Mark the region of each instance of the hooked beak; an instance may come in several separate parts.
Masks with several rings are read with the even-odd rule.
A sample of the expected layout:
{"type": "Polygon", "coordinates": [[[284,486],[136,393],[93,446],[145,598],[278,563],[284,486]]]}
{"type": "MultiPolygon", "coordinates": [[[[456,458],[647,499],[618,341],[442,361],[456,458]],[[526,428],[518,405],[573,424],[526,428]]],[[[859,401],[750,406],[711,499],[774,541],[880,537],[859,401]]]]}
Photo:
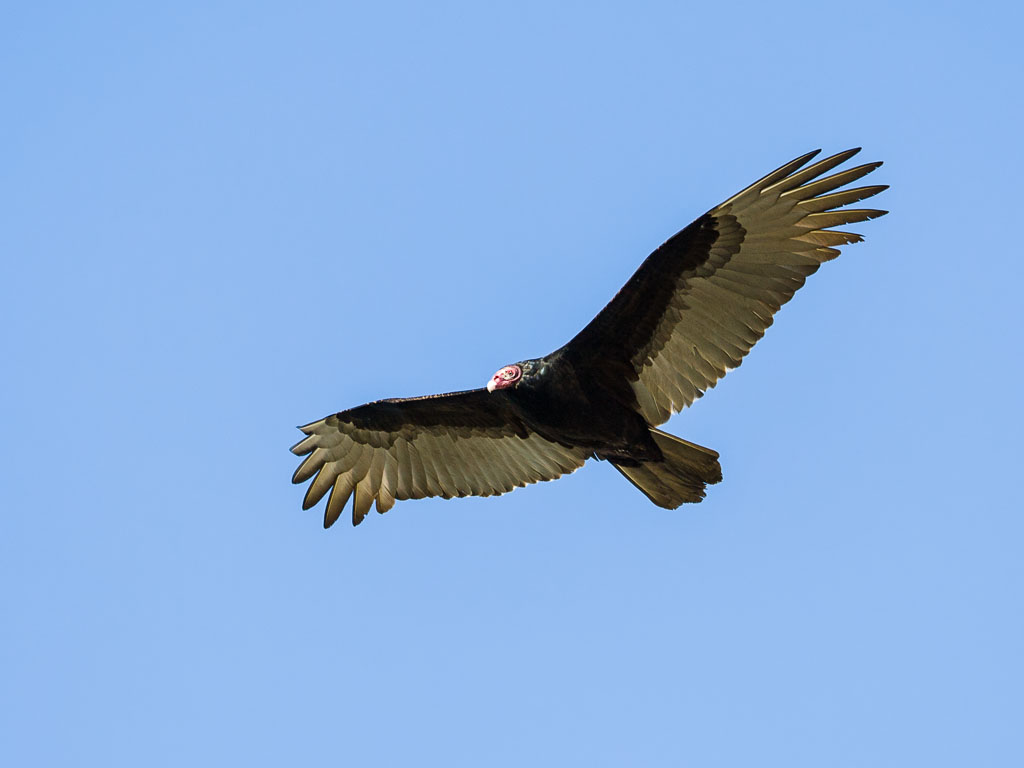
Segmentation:
{"type": "Polygon", "coordinates": [[[486,388],[489,393],[493,393],[496,388],[496,383],[495,378],[493,378],[487,382],[486,388]]]}

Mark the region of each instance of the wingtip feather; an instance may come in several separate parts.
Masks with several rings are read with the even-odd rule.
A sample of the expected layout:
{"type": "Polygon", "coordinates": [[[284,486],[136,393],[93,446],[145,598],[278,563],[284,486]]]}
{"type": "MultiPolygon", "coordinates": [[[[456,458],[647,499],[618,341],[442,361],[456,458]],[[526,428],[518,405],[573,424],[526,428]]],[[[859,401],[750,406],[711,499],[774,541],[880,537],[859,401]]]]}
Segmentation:
{"type": "Polygon", "coordinates": [[[352,493],[353,488],[349,474],[344,474],[337,477],[333,486],[324,514],[324,529],[330,528],[340,517],[352,493]]]}
{"type": "Polygon", "coordinates": [[[354,492],[354,496],[352,514],[352,520],[353,526],[359,525],[366,516],[370,509],[373,502],[373,496],[370,492],[370,488],[364,481],[356,485],[354,492]]]}
{"type": "Polygon", "coordinates": [[[823,150],[819,148],[798,157],[791,161],[777,168],[746,187],[716,207],[716,211],[739,200],[749,194],[756,194],[782,180],[799,170],[823,150]]]}

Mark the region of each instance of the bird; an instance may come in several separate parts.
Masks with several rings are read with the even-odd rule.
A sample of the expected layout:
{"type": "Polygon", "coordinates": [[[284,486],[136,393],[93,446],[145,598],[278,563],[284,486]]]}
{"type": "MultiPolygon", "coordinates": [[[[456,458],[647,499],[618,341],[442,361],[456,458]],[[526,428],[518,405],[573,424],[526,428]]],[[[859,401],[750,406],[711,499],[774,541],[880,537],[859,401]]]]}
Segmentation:
{"type": "Polygon", "coordinates": [[[437,497],[491,496],[573,472],[590,459],[607,461],[654,504],[667,510],[704,499],[707,486],[722,480],[719,453],[656,428],[694,402],[746,356],[772,323],[774,315],[821,265],[839,255],[839,247],[861,241],[862,236],[833,228],[882,217],[888,211],[846,207],[885,191],[888,185],[849,186],[883,164],[876,161],[826,175],[861,151],[856,147],[810,163],[822,150],[812,151],[786,163],[696,219],[652,252],[609,303],[568,343],[548,355],[502,366],[482,388],[419,397],[383,399],[339,412],[299,428],[305,435],[291,450],[303,459],[291,479],[297,485],[311,480],[301,506],[308,510],[329,494],[322,523],[326,529],[336,522],[352,498],[352,525],[360,525],[373,505],[383,514],[401,500],[437,497]]]}

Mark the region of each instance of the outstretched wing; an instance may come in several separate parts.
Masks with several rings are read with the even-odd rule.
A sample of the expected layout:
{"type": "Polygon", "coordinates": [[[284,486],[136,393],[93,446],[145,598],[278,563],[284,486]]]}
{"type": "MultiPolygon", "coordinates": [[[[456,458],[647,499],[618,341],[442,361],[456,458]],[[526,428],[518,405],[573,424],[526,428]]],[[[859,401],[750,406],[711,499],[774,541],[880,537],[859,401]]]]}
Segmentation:
{"type": "Polygon", "coordinates": [[[581,360],[601,360],[603,372],[625,372],[645,419],[658,425],[698,398],[741,361],[772,322],[774,314],[821,264],[840,255],[836,246],[861,241],[860,235],[830,229],[884,215],[884,210],[844,208],[887,189],[886,185],[841,189],[879,167],[881,162],[860,165],[824,178],[819,178],[860,151],[852,148],[803,168],[820,150],[806,154],[772,172],[693,222],[654,251],[602,312],[566,346],[581,360]]]}
{"type": "Polygon", "coordinates": [[[408,399],[382,400],[338,413],[300,428],[307,436],[291,449],[295,454],[307,456],[293,476],[294,484],[313,479],[304,498],[303,509],[311,508],[330,490],[323,526],[330,527],[339,517],[348,499],[354,495],[352,525],[359,525],[375,500],[378,513],[386,512],[399,500],[438,496],[446,498],[471,495],[484,496],[497,495],[534,482],[554,479],[583,465],[590,453],[542,438],[522,421],[505,394],[476,390],[408,399]]]}

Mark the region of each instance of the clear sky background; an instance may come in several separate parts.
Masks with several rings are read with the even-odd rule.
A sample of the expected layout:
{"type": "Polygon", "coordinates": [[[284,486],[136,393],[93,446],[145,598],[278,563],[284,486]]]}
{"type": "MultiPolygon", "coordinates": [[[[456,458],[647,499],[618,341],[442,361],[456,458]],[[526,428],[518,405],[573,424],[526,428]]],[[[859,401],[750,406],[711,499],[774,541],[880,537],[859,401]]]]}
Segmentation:
{"type": "Polygon", "coordinates": [[[0,763],[5,765],[846,766],[1024,766],[1024,506],[1021,502],[1021,325],[1022,13],[1015,3],[539,3],[470,4],[36,3],[7,6],[0,29],[2,455],[0,763]],[[818,146],[832,152],[856,145],[887,164],[870,179],[893,186],[878,202],[892,214],[854,229],[868,237],[811,279],[742,366],[666,429],[721,452],[725,478],[698,507],[656,509],[605,463],[495,499],[402,501],[388,514],[326,531],[291,482],[296,425],[369,400],[481,386],[500,365],[556,349],[595,315],[655,245],[771,168],[818,146]]]}

